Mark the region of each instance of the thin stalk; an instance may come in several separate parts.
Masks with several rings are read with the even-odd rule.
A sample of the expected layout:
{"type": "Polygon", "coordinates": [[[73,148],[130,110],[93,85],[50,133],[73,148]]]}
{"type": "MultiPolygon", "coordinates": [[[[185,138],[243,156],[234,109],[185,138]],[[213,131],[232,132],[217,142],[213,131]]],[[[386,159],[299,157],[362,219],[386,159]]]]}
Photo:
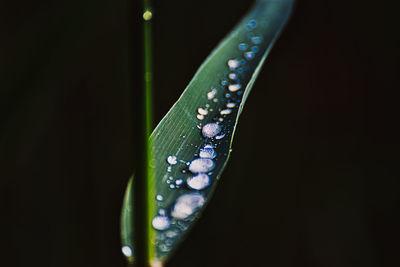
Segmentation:
{"type": "Polygon", "coordinates": [[[138,94],[142,96],[142,111],[139,113],[141,117],[139,131],[141,131],[139,143],[140,153],[140,166],[137,166],[136,174],[133,181],[134,187],[133,206],[135,215],[133,229],[134,237],[134,250],[133,254],[135,267],[143,267],[151,265],[150,260],[154,258],[154,253],[152,249],[153,238],[149,229],[151,226],[151,219],[155,209],[150,205],[150,201],[152,188],[151,184],[153,172],[151,167],[152,157],[152,147],[149,138],[153,128],[152,109],[152,27],[151,19],[152,17],[151,0],[142,0],[141,26],[142,52],[142,91],[138,94]]]}

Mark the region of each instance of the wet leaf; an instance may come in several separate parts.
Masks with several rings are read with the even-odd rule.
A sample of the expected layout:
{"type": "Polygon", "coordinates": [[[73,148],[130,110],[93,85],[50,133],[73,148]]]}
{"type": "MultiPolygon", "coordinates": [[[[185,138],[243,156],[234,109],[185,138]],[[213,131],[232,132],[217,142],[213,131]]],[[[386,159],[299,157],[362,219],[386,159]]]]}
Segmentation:
{"type": "MultiPolygon", "coordinates": [[[[215,188],[228,159],[235,129],[246,99],[269,51],[288,19],[293,6],[293,0],[260,0],[226,38],[222,41],[201,66],[179,99],[155,129],[150,138],[153,156],[151,167],[153,172],[149,179],[148,185],[149,203],[149,262],[158,263],[164,262],[181,241],[201,213],[215,188]]],[[[135,214],[132,208],[131,181],[127,188],[121,219],[123,252],[130,259],[134,258],[134,237],[132,219],[135,214]]]]}

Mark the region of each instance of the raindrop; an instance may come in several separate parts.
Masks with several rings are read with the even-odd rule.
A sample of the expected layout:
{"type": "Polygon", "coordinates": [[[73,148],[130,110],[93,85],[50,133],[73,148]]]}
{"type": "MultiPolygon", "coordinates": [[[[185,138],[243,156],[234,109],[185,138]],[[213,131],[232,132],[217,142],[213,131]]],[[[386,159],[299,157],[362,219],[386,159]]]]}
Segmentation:
{"type": "Polygon", "coordinates": [[[215,137],[218,141],[219,140],[225,137],[225,134],[222,134],[215,137]]]}
{"type": "Polygon", "coordinates": [[[213,160],[206,158],[197,158],[199,159],[195,159],[190,163],[189,167],[189,171],[193,173],[203,173],[211,171],[215,166],[215,164],[213,161],[213,160]]]}
{"type": "Polygon", "coordinates": [[[179,219],[185,219],[189,217],[191,215],[198,209],[203,206],[205,201],[203,196],[199,193],[186,193],[188,194],[181,195],[176,201],[172,209],[171,215],[176,218],[179,219]]]}
{"type": "Polygon", "coordinates": [[[220,113],[222,115],[227,115],[231,113],[233,111],[230,109],[224,109],[226,110],[221,110],[220,113]]]}
{"type": "Polygon", "coordinates": [[[257,53],[259,49],[257,46],[254,46],[250,49],[254,52],[257,53]]]}
{"type": "Polygon", "coordinates": [[[161,194],[157,194],[156,196],[156,200],[159,201],[163,201],[164,199],[164,198],[161,194]]]}
{"type": "Polygon", "coordinates": [[[123,245],[125,246],[122,246],[121,250],[124,255],[124,256],[128,257],[132,257],[133,255],[133,251],[131,247],[127,245],[123,245]]]}
{"type": "Polygon", "coordinates": [[[227,103],[226,107],[227,105],[227,108],[233,108],[237,105],[236,104],[232,102],[228,102],[230,103],[227,103]]]}
{"type": "Polygon", "coordinates": [[[254,44],[260,44],[262,39],[260,38],[262,37],[257,36],[253,36],[255,37],[251,37],[253,38],[251,39],[254,44]]]}
{"type": "Polygon", "coordinates": [[[255,57],[255,53],[251,51],[247,52],[245,52],[244,55],[246,59],[250,60],[254,58],[255,57]]]}
{"type": "Polygon", "coordinates": [[[229,61],[228,59],[227,65],[231,68],[229,69],[234,69],[238,67],[239,67],[240,64],[238,60],[236,59],[230,59],[229,61]]]}
{"type": "Polygon", "coordinates": [[[248,45],[246,43],[242,43],[240,44],[239,45],[239,49],[243,51],[247,49],[248,45]]]}
{"type": "Polygon", "coordinates": [[[176,156],[172,155],[169,155],[167,158],[167,162],[171,165],[176,165],[178,161],[176,156]]]}
{"type": "Polygon", "coordinates": [[[201,173],[198,174],[187,179],[187,183],[190,188],[193,189],[197,190],[201,190],[205,188],[210,185],[210,178],[207,174],[201,173]]]}
{"type": "Polygon", "coordinates": [[[200,150],[199,155],[201,158],[205,158],[214,159],[216,157],[216,153],[212,146],[210,145],[206,145],[205,147],[200,150]]]}
{"type": "Polygon", "coordinates": [[[203,136],[207,138],[211,138],[220,133],[221,131],[221,127],[216,123],[208,123],[202,127],[202,132],[203,136]]]}
{"type": "Polygon", "coordinates": [[[239,84],[232,84],[230,85],[229,85],[228,89],[230,90],[228,91],[235,92],[241,89],[241,85],[239,84]]]}
{"type": "Polygon", "coordinates": [[[198,113],[201,115],[207,115],[208,114],[208,110],[203,108],[198,108],[198,113]]]}
{"type": "Polygon", "coordinates": [[[209,100],[215,97],[215,96],[217,92],[217,90],[216,89],[212,89],[211,91],[207,93],[207,97],[209,100]]]}
{"type": "Polygon", "coordinates": [[[198,114],[197,117],[199,120],[203,120],[204,119],[204,115],[202,115],[198,114]]]}
{"type": "Polygon", "coordinates": [[[175,187],[175,185],[174,184],[170,184],[169,187],[170,189],[174,189],[175,187]]]}
{"type": "Polygon", "coordinates": [[[237,78],[237,74],[232,72],[233,73],[231,73],[228,75],[229,79],[234,80],[238,79],[237,78]]]}
{"type": "Polygon", "coordinates": [[[182,178],[178,178],[177,180],[176,178],[175,184],[178,186],[182,185],[184,181],[182,178]]]}
{"type": "Polygon", "coordinates": [[[156,230],[160,230],[161,231],[165,230],[169,228],[171,224],[170,219],[166,216],[160,216],[156,215],[152,220],[152,225],[156,230]]]}

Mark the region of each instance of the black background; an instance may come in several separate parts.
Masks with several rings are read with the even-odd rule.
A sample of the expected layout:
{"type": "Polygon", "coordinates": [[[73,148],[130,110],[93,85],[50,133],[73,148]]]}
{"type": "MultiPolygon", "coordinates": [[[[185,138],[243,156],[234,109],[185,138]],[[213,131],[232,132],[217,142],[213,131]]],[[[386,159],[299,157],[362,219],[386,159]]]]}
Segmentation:
{"type": "MultiPolygon", "coordinates": [[[[271,53],[249,97],[239,123],[233,147],[233,154],[213,198],[203,216],[167,266],[316,266],[400,266],[399,249],[399,160],[398,99],[393,93],[399,88],[399,55],[398,10],[393,1],[339,1],[299,0],[292,19],[271,53]]],[[[134,165],[134,140],[140,130],[134,122],[133,106],[138,104],[136,78],[140,67],[132,51],[141,40],[133,30],[136,4],[125,0],[14,1],[0,1],[1,40],[0,47],[0,156],[2,244],[1,266],[125,266],[119,244],[119,216],[124,189],[134,165]]],[[[184,1],[154,0],[154,46],[155,80],[154,103],[155,122],[159,121],[177,99],[203,60],[246,11],[252,2],[222,0],[184,1]]]]}

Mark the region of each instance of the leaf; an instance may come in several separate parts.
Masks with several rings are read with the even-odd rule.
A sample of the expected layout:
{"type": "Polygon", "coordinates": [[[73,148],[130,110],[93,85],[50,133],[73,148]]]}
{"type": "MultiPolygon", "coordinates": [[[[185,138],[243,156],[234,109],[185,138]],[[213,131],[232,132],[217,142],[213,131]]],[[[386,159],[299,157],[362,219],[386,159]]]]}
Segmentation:
{"type": "MultiPolygon", "coordinates": [[[[149,218],[147,223],[149,234],[149,261],[155,266],[167,260],[201,213],[215,188],[229,157],[233,137],[238,120],[246,99],[269,51],[288,19],[293,6],[293,0],[260,0],[226,38],[222,41],[201,66],[179,99],[158,125],[150,137],[152,156],[151,168],[153,172],[149,177],[148,190],[149,201],[148,206],[149,218]]],[[[132,180],[127,187],[121,218],[121,231],[123,252],[131,261],[134,257],[134,249],[133,216],[137,216],[132,209],[132,180]]]]}

